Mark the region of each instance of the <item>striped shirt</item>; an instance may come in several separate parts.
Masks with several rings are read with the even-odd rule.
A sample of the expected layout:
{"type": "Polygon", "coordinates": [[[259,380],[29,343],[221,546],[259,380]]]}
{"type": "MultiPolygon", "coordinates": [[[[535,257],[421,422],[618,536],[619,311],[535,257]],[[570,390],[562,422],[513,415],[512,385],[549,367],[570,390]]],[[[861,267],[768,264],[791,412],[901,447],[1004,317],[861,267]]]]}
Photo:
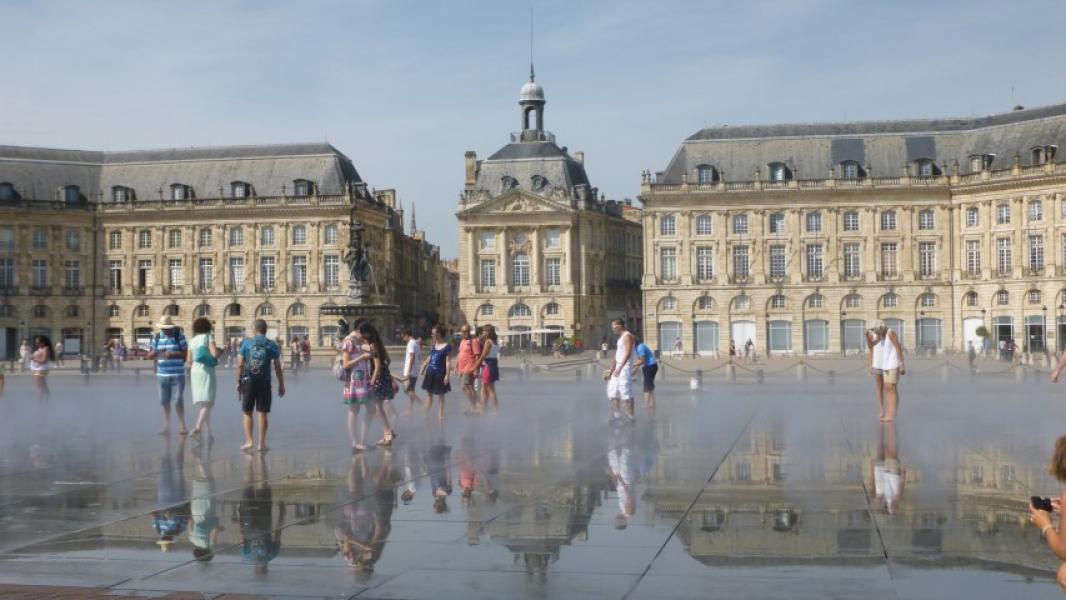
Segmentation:
{"type": "Polygon", "coordinates": [[[165,333],[160,333],[151,339],[150,349],[157,353],[156,360],[157,369],[156,373],[158,377],[176,377],[185,375],[185,356],[177,356],[165,359],[164,355],[167,351],[174,352],[188,352],[188,344],[184,335],[178,332],[173,338],[165,333]]]}

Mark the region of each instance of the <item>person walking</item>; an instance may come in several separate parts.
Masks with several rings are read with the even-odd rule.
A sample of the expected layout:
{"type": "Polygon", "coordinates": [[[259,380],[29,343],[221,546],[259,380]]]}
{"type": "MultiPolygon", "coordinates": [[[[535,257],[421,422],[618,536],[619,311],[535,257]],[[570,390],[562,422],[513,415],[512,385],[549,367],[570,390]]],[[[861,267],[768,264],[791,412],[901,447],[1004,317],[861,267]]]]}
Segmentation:
{"type": "Polygon", "coordinates": [[[677,337],[675,340],[674,349],[676,357],[681,358],[683,357],[683,346],[681,338],[677,337]]]}
{"type": "Polygon", "coordinates": [[[245,453],[253,449],[253,411],[258,413],[259,440],[256,450],[263,453],[270,449],[265,444],[268,428],[268,416],[271,410],[272,400],[272,382],[270,370],[272,364],[278,380],[278,397],[285,397],[285,386],[279,346],[266,337],[267,323],[262,319],[256,319],[253,325],[254,337],[244,341],[240,347],[237,369],[238,377],[237,388],[241,395],[245,441],[241,448],[245,453]]]}
{"type": "Polygon", "coordinates": [[[298,371],[300,366],[302,344],[299,337],[294,336],[294,337],[290,344],[290,361],[291,367],[294,372],[298,371]]]}
{"type": "Polygon", "coordinates": [[[729,363],[734,364],[736,360],[737,352],[734,340],[730,340],[729,347],[729,363]]]}
{"type": "Polygon", "coordinates": [[[30,358],[30,369],[34,376],[37,401],[43,402],[50,398],[50,392],[47,381],[48,375],[54,364],[55,358],[54,348],[48,336],[38,336],[34,339],[35,349],[30,358]]]}
{"type": "Polygon", "coordinates": [[[311,352],[311,344],[308,336],[304,336],[300,347],[301,363],[305,372],[310,370],[311,352]]]}
{"type": "Polygon", "coordinates": [[[29,370],[31,351],[28,339],[23,341],[19,348],[20,364],[20,373],[29,370]]]}
{"type": "Polygon", "coordinates": [[[636,359],[634,363],[634,368],[641,368],[643,383],[643,390],[646,410],[654,410],[655,406],[655,380],[659,367],[655,357],[654,351],[644,342],[639,342],[636,347],[635,353],[636,359]]]}
{"type": "Polygon", "coordinates": [[[427,412],[432,409],[434,396],[440,397],[438,420],[443,422],[445,406],[445,395],[452,390],[449,381],[449,374],[451,370],[451,348],[446,339],[447,332],[443,325],[435,325],[432,330],[432,343],[429,355],[422,366],[421,373],[423,380],[422,389],[428,393],[425,408],[427,412]]]}
{"type": "Polygon", "coordinates": [[[348,407],[347,424],[353,453],[366,451],[365,439],[375,406],[370,403],[370,372],[369,353],[357,324],[348,333],[341,343],[341,356],[342,366],[348,373],[344,388],[344,404],[348,407]],[[359,417],[360,408],[366,406],[366,412],[361,424],[359,417]]]}
{"type": "Polygon", "coordinates": [[[495,386],[499,378],[499,368],[498,364],[499,348],[497,334],[493,325],[484,325],[481,329],[480,342],[482,349],[474,368],[475,376],[480,376],[482,397],[481,404],[486,410],[491,400],[494,413],[498,413],[498,399],[495,386]]]}
{"type": "Polygon", "coordinates": [[[470,406],[463,410],[464,414],[468,414],[472,411],[479,414],[481,410],[474,385],[474,367],[481,352],[480,341],[473,336],[469,325],[463,325],[460,329],[460,340],[457,351],[456,372],[460,379],[463,391],[466,395],[470,406]]]}
{"type": "Polygon", "coordinates": [[[164,315],[156,326],[160,330],[151,340],[148,358],[156,361],[156,372],[159,397],[163,414],[163,427],[159,434],[168,435],[170,427],[171,403],[179,422],[179,435],[187,435],[184,414],[183,396],[186,382],[185,373],[185,361],[188,350],[188,343],[185,337],[177,328],[169,315],[164,315]]]}
{"type": "Polygon", "coordinates": [[[745,342],[744,349],[744,356],[746,362],[753,362],[754,344],[753,340],[750,338],[745,342]]]}
{"type": "Polygon", "coordinates": [[[968,365],[970,372],[972,373],[976,371],[975,362],[977,353],[973,342],[971,340],[968,344],[968,349],[967,353],[968,365]]]}
{"type": "Polygon", "coordinates": [[[64,346],[62,340],[56,342],[54,348],[56,359],[56,366],[65,366],[64,359],[64,346]]]}
{"type": "Polygon", "coordinates": [[[215,369],[222,351],[218,348],[212,333],[213,327],[211,321],[203,316],[195,320],[192,327],[194,336],[190,341],[186,361],[190,374],[193,405],[200,409],[196,422],[189,435],[198,439],[206,431],[208,443],[213,441],[210,424],[210,414],[215,403],[217,378],[215,369]]]}
{"type": "Polygon", "coordinates": [[[360,333],[369,349],[370,358],[372,369],[370,379],[371,394],[375,405],[375,409],[381,421],[383,429],[383,438],[377,442],[377,446],[388,447],[396,439],[397,435],[390,425],[388,412],[389,406],[395,394],[394,382],[389,367],[391,361],[384,343],[378,331],[370,321],[364,321],[358,328],[360,333]]]}
{"type": "Polygon", "coordinates": [[[418,376],[417,370],[421,364],[421,340],[414,338],[411,328],[405,328],[401,335],[406,347],[402,382],[404,383],[404,390],[409,399],[409,408],[400,415],[407,416],[412,413],[416,404],[422,404],[417,394],[416,387],[418,376]]]}
{"type": "Polygon", "coordinates": [[[620,319],[615,319],[612,323],[612,329],[617,338],[615,358],[611,369],[604,375],[607,382],[607,395],[613,404],[613,411],[612,416],[632,421],[635,419],[634,412],[634,401],[631,388],[634,344],[634,335],[626,330],[624,322],[620,319]],[[625,413],[621,409],[621,402],[625,401],[625,413]]]}
{"type": "Polygon", "coordinates": [[[896,415],[899,399],[898,388],[899,378],[906,373],[903,355],[896,332],[888,328],[883,320],[874,320],[866,334],[869,352],[868,357],[868,367],[875,380],[875,387],[880,410],[880,421],[885,422],[892,422],[896,415]]]}

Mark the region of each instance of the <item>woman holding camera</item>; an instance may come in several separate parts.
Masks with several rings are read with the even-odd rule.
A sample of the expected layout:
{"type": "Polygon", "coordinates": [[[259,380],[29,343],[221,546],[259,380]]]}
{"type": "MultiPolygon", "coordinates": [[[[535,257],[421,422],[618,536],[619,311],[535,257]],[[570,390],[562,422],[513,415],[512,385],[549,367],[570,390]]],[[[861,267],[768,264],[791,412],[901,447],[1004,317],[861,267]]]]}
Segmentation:
{"type": "MultiPolygon", "coordinates": [[[[1045,542],[1056,556],[1064,562],[1058,569],[1056,575],[1056,580],[1062,588],[1066,591],[1066,533],[1061,517],[1057,528],[1053,525],[1051,516],[1052,512],[1060,513],[1063,500],[1066,500],[1066,492],[1059,498],[1044,499],[1035,497],[1030,505],[1030,521],[1040,532],[1045,542]]],[[[1056,440],[1052,459],[1048,469],[1051,475],[1061,483],[1066,483],[1066,436],[1061,436],[1056,440]]]]}

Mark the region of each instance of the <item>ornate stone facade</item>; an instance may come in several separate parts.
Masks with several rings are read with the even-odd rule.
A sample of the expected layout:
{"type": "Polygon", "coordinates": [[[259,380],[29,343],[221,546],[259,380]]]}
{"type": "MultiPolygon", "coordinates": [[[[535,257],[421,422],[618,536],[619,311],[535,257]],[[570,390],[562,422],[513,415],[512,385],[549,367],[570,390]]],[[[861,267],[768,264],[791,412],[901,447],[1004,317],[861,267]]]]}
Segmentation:
{"type": "Polygon", "coordinates": [[[370,191],[347,158],[327,144],[207,148],[123,153],[100,153],[0,147],[0,262],[0,284],[1,356],[10,356],[17,339],[40,332],[67,341],[68,352],[102,347],[106,340],[121,338],[129,346],[146,340],[161,315],[169,313],[182,328],[201,315],[213,319],[218,337],[244,337],[253,319],[261,316],[284,341],[306,336],[324,353],[338,337],[337,319],[320,313],[324,307],[347,303],[349,270],[343,261],[351,222],[361,223],[369,259],[368,302],[397,307],[394,320],[379,324],[387,336],[404,323],[425,324],[437,319],[439,248],[425,241],[424,234],[406,235],[394,190],[370,191]]]}
{"type": "Polygon", "coordinates": [[[687,353],[724,354],[732,338],[739,351],[750,337],[759,354],[818,354],[862,351],[865,322],[882,318],[901,333],[906,350],[965,350],[971,341],[980,349],[979,326],[989,329],[992,344],[1015,338],[1019,351],[1062,350],[1066,335],[1066,305],[1061,278],[1066,268],[1066,164],[1054,160],[1058,145],[1066,143],[1066,104],[976,119],[739,127],[704,129],[686,140],[665,172],[643,175],[645,268],[643,281],[646,338],[671,349],[679,336],[687,353]]]}
{"type": "Polygon", "coordinates": [[[487,159],[478,161],[473,151],[466,154],[466,177],[457,215],[460,229],[459,266],[459,302],[462,320],[475,324],[492,323],[505,334],[506,343],[521,346],[532,344],[548,345],[560,335],[598,344],[600,337],[610,335],[609,320],[626,317],[632,327],[639,325],[640,211],[625,203],[605,200],[588,181],[580,151],[571,157],[566,148],[555,145],[554,136],[543,129],[544,89],[531,80],[523,87],[520,103],[524,130],[512,135],[512,141],[487,159]]]}

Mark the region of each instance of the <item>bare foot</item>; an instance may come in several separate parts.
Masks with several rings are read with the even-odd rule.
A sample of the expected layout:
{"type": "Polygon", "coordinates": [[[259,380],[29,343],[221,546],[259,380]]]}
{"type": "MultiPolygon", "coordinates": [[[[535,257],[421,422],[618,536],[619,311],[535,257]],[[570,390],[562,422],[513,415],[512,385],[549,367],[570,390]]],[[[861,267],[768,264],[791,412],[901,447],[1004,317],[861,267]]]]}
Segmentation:
{"type": "Polygon", "coordinates": [[[257,448],[257,452],[263,453],[267,452],[271,449],[265,445],[261,445],[257,448]]]}
{"type": "Polygon", "coordinates": [[[158,435],[164,436],[169,434],[169,428],[164,428],[158,432],[158,435]]]}
{"type": "Polygon", "coordinates": [[[367,450],[366,446],[362,444],[357,444],[353,445],[353,450],[357,452],[363,452],[367,450]]]}
{"type": "Polygon", "coordinates": [[[251,451],[253,447],[253,443],[249,442],[241,446],[240,449],[241,451],[246,453],[251,451]]]}
{"type": "Polygon", "coordinates": [[[181,436],[186,436],[188,435],[188,431],[183,427],[181,429],[180,427],[178,434],[181,436]]]}

